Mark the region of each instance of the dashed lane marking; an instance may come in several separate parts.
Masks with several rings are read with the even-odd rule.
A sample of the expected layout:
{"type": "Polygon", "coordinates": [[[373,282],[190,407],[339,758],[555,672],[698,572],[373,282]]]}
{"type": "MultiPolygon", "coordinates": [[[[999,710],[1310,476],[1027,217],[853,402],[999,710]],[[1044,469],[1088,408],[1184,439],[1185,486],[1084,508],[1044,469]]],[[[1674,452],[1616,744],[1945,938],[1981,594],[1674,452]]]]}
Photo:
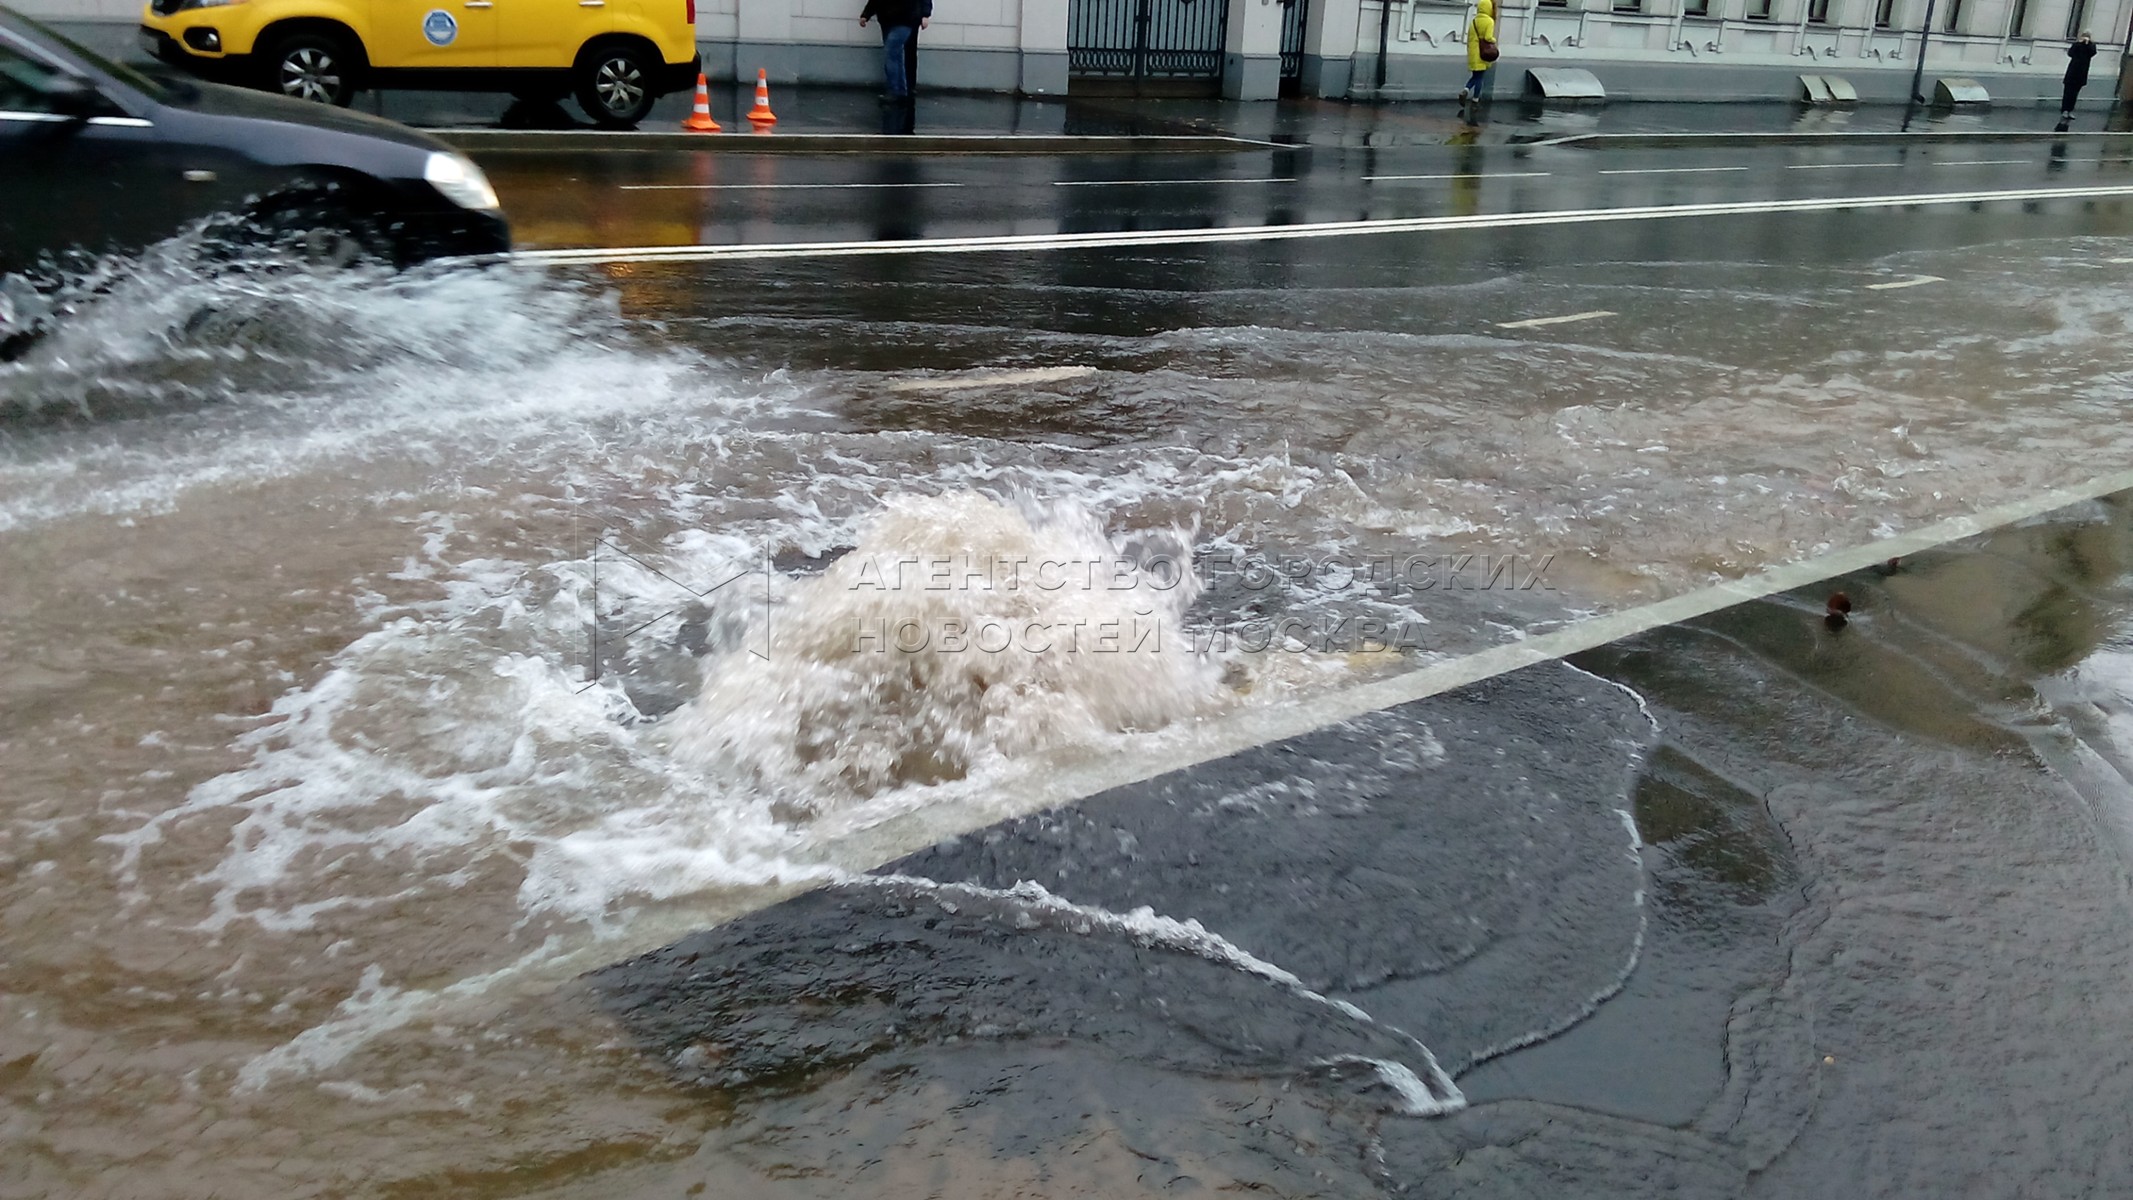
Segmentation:
{"type": "Polygon", "coordinates": [[[2133,183],[2115,185],[1818,197],[1466,215],[1159,230],[1005,235],[955,238],[765,244],[710,244],[529,250],[510,256],[520,261],[593,264],[883,256],[943,253],[988,253],[1266,241],[1727,216],[1974,204],[2133,197],[2133,183]]]}
{"type": "Polygon", "coordinates": [[[710,184],[619,185],[621,191],[708,191],[731,190],[802,190],[940,188],[961,188],[969,185],[959,182],[849,182],[841,183],[710,184]]]}
{"type": "Polygon", "coordinates": [[[1471,180],[1548,177],[1551,173],[1543,170],[1522,172],[1429,174],[1391,174],[1369,175],[1361,177],[1365,182],[1388,181],[1471,180]]]}
{"type": "Polygon", "coordinates": [[[1908,165],[1903,163],[1835,163],[1831,164],[1789,164],[1786,169],[1795,170],[1854,169],[1894,169],[1908,165]]]}
{"type": "Polygon", "coordinates": [[[1271,177],[1263,178],[1160,179],[1156,180],[1071,180],[1053,181],[1054,187],[1075,187],[1148,186],[1168,185],[1173,186],[1272,183],[1294,183],[1302,181],[1294,177],[1271,177]]]}
{"type": "Polygon", "coordinates": [[[1692,174],[1703,173],[1740,172],[1750,170],[1745,166],[1711,166],[1702,167],[1645,168],[1637,169],[1609,169],[1598,171],[1600,175],[1692,174]]]}
{"type": "Polygon", "coordinates": [[[1612,310],[1593,310],[1579,313],[1496,323],[1498,328],[1507,329],[1533,328],[1587,321],[1617,315],[1612,310]]]}
{"type": "Polygon", "coordinates": [[[1971,166],[1994,165],[2025,165],[2033,161],[2024,159],[2005,159],[2001,160],[1957,160],[1937,161],[1929,164],[1935,166],[1971,166]]]}
{"type": "Polygon", "coordinates": [[[1907,279],[1884,282],[1866,285],[1867,290],[1897,290],[1946,281],[1943,277],[1920,274],[1907,279]]]}
{"type": "Polygon", "coordinates": [[[984,387],[1025,385],[1085,377],[1096,374],[1096,367],[1079,365],[1040,368],[1018,371],[991,371],[952,376],[933,377],[902,381],[890,386],[890,392],[950,391],[984,387]]]}

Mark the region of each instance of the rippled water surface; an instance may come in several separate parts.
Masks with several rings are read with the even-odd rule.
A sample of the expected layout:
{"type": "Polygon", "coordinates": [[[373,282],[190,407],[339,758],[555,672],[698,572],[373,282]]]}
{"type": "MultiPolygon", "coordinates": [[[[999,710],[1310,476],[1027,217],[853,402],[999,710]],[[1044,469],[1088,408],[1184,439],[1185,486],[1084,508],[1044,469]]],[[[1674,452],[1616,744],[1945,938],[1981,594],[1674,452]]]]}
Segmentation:
{"type": "MultiPolygon", "coordinates": [[[[1663,1159],[1692,1193],[1738,1194],[1751,1170],[1806,1191],[1854,1167],[1889,1195],[1937,1177],[1931,1162],[1781,1153],[1825,1124],[1919,1121],[1949,1097],[1972,1129],[2053,1075],[2111,1007],[2122,950],[2053,928],[2120,932],[2125,522],[2101,504],[1869,583],[1867,614],[1835,641],[1812,603],[1781,598],[1483,695],[1356,723],[1279,761],[1115,798],[1111,815],[1041,817],[914,856],[890,829],[985,825],[1062,770],[1193,745],[1214,722],[2121,468],[2128,459],[2124,241],[1973,238],[1954,248],[1805,264],[1526,260],[1423,266],[1400,237],[1333,271],[1281,247],[931,263],[634,268],[578,275],[507,265],[337,279],[271,270],[204,279],[152,259],[0,377],[1,896],[0,1187],[13,1195],[252,1196],[729,1190],[744,1194],[1159,1194],[1179,1179],[1338,1195],[1374,1186],[1550,1186],[1547,1139],[1576,1127],[1583,1180],[1663,1159]],[[2002,938],[2035,936],[2033,995],[1958,995],[1969,1023],[1863,1002],[1890,972],[1968,980],[2002,938]],[[1621,320],[1513,333],[1493,321],[1599,307],[1621,320]],[[1601,1083],[1623,1056],[1673,1054],[1663,1078],[1601,1083]],[[1953,286],[1877,294],[1861,281],[1913,272],[1953,286]],[[1892,1040],[1916,1048],[1845,1080],[1845,1064],[1892,1040]],[[2004,898],[1988,913],[1953,909],[1956,883],[2004,898]],[[1686,1031],[1643,1046],[1639,1023],[1686,1031]],[[763,904],[827,882],[798,908],[763,904]]],[[[2083,1114],[1974,1145],[2046,1163],[2083,1114]]],[[[2096,1060],[2068,1095],[2114,1096],[2116,1060],[2096,1060]]]]}

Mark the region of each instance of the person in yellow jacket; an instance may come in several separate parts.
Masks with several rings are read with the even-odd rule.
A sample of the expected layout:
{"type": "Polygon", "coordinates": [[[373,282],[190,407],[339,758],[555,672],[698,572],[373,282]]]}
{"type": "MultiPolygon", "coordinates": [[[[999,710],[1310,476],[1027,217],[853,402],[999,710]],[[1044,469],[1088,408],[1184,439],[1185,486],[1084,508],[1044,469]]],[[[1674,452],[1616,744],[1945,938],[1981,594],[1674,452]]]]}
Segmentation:
{"type": "Polygon", "coordinates": [[[1496,56],[1496,30],[1493,14],[1494,8],[1492,0],[1477,0],[1477,8],[1469,27],[1466,43],[1468,65],[1472,75],[1459,94],[1462,106],[1470,102],[1478,103],[1488,82],[1487,73],[1493,69],[1496,56]],[[1484,46],[1488,52],[1484,56],[1484,46]]]}

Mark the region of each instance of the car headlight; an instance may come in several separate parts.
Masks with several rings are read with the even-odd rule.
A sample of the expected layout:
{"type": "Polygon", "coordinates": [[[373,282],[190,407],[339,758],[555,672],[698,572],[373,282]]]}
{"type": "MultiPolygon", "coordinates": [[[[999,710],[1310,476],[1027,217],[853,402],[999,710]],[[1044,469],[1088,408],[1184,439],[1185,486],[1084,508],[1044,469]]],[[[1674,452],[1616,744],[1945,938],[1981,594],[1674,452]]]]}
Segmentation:
{"type": "Polygon", "coordinates": [[[245,3],[248,0],[187,0],[180,9],[207,9],[245,3]]]}
{"type": "Polygon", "coordinates": [[[432,152],[425,163],[424,177],[439,193],[461,207],[483,211],[493,211],[501,208],[496,194],[479,167],[462,155],[448,152],[432,152]]]}

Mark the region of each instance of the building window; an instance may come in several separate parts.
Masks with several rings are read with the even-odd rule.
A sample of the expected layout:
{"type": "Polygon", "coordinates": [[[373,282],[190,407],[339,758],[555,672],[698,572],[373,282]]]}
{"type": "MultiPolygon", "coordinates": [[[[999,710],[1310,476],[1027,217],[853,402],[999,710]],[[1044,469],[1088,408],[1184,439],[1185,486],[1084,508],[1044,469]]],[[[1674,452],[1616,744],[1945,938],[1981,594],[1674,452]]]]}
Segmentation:
{"type": "Polygon", "coordinates": [[[1643,0],[1612,0],[1612,11],[1619,13],[1641,13],[1643,9],[1643,0]]]}
{"type": "Polygon", "coordinates": [[[2086,26],[2088,4],[2087,0],[2073,0],[2068,17],[2065,37],[2070,41],[2076,39],[2086,26]]]}
{"type": "Polygon", "coordinates": [[[2029,12],[2029,0],[2014,0],[2008,35],[2014,38],[2026,37],[2029,12]]]}
{"type": "Polygon", "coordinates": [[[1568,0],[1536,0],[1540,6],[1555,7],[1568,7],[1568,0]]]}
{"type": "Polygon", "coordinates": [[[1807,20],[1811,23],[1826,24],[1829,19],[1830,0],[1809,0],[1807,11],[1807,20]]]}
{"type": "Polygon", "coordinates": [[[1960,23],[1962,12],[1962,0],[1948,0],[1945,13],[1944,32],[1955,33],[1961,32],[1960,23]]]}
{"type": "Polygon", "coordinates": [[[1877,0],[1874,18],[1874,28],[1883,29],[1891,28],[1894,23],[1895,0],[1877,0]]]}
{"type": "Polygon", "coordinates": [[[1747,0],[1744,15],[1747,19],[1756,20],[1770,20],[1772,15],[1773,0],[1747,0]]]}
{"type": "Polygon", "coordinates": [[[1683,15],[1690,17],[1699,17],[1706,18],[1710,16],[1710,0],[1684,0],[1683,15]]]}

